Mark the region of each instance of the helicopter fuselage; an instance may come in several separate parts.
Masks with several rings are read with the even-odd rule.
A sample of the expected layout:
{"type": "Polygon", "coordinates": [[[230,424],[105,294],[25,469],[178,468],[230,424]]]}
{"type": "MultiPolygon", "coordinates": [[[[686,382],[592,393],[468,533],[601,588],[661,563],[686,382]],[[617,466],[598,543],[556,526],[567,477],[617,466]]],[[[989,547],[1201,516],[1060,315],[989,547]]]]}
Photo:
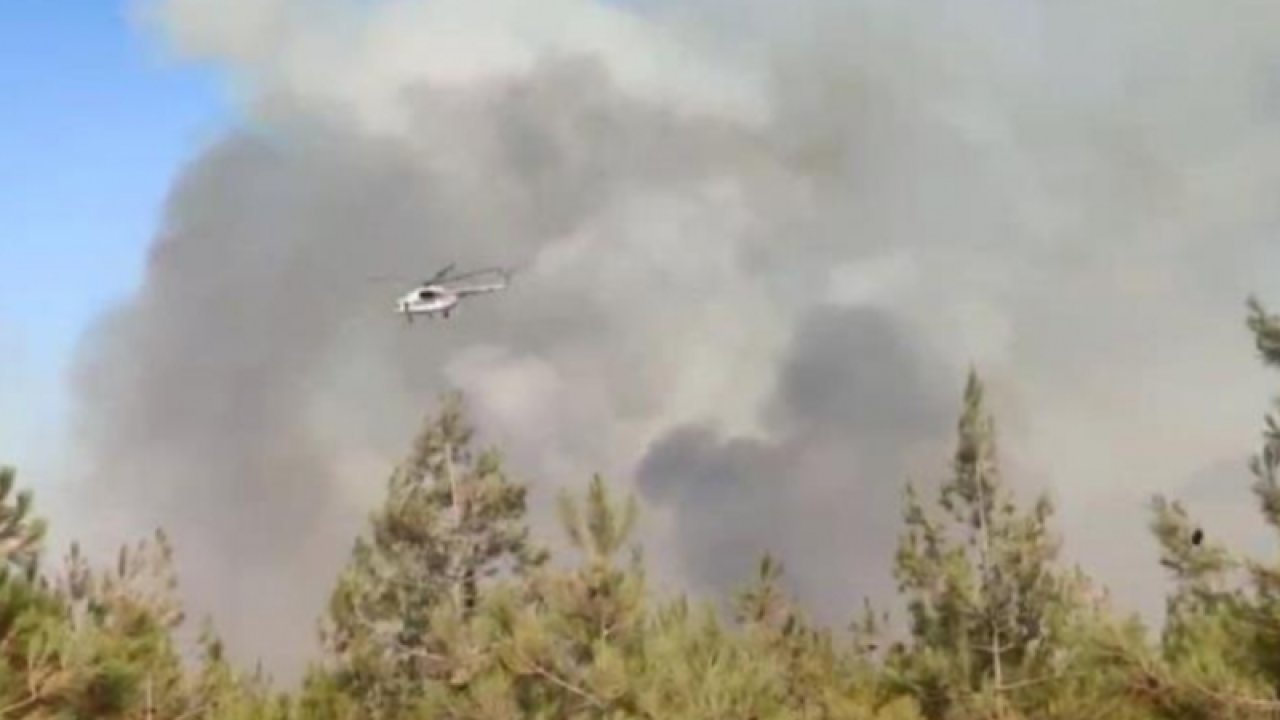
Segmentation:
{"type": "Polygon", "coordinates": [[[427,286],[415,290],[402,297],[397,304],[397,312],[410,318],[415,315],[443,315],[447,317],[451,310],[459,301],[459,295],[447,289],[437,286],[427,286]]]}

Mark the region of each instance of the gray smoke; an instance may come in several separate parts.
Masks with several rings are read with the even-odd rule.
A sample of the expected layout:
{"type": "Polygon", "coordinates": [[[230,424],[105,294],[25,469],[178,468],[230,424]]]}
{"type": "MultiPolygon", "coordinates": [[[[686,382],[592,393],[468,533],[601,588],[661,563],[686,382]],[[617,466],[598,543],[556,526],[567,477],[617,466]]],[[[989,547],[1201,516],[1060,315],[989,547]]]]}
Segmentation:
{"type": "MultiPolygon", "coordinates": [[[[899,322],[881,310],[861,308],[816,308],[800,322],[765,414],[769,419],[767,439],[722,437],[711,428],[695,425],[676,428],[655,443],[637,472],[642,497],[675,513],[675,527],[689,577],[703,590],[722,598],[749,580],[761,554],[768,551],[786,562],[789,581],[799,597],[825,621],[847,622],[859,595],[871,595],[881,602],[892,588],[887,542],[901,531],[900,514],[892,510],[901,503],[904,461],[936,448],[952,425],[950,378],[937,372],[899,322]]],[[[934,488],[933,477],[914,478],[927,491],[934,488]]]]}
{"type": "MultiPolygon", "coordinates": [[[[175,535],[188,596],[214,614],[235,649],[289,675],[310,649],[311,630],[349,541],[423,415],[445,387],[467,391],[476,421],[534,487],[539,530],[553,531],[545,501],[599,470],[648,501],[644,540],[664,580],[717,590],[746,580],[760,550],[777,551],[812,604],[835,620],[886,586],[903,480],[941,477],[965,371],[974,362],[990,384],[1007,460],[1021,489],[1052,488],[1072,552],[1134,608],[1159,607],[1159,569],[1145,529],[1147,495],[1180,487],[1201,467],[1247,453],[1267,389],[1240,324],[1246,293],[1279,293],[1272,199],[1280,189],[1273,50],[1280,10],[1247,2],[963,2],[944,7],[874,1],[602,5],[591,0],[349,3],[290,0],[168,0],[151,9],[178,51],[225,66],[247,118],[188,167],[170,199],[142,289],[85,338],[78,375],[77,535],[122,541],[161,523],[175,535]],[[466,303],[448,323],[401,324],[389,311],[402,287],[367,280],[392,273],[412,281],[447,264],[522,267],[510,292],[466,303]]],[[[1252,515],[1242,471],[1221,495],[1237,521],[1252,515]]]]}

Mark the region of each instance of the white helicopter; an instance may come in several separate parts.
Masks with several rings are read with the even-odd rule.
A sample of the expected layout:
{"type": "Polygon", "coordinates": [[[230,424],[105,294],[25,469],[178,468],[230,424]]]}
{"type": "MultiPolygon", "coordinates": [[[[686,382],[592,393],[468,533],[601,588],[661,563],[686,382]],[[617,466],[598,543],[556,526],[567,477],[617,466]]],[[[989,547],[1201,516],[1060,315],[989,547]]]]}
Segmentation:
{"type": "Polygon", "coordinates": [[[456,265],[450,264],[431,278],[425,281],[418,287],[403,296],[397,301],[396,312],[405,316],[407,322],[412,322],[414,315],[426,315],[429,319],[438,315],[447,319],[461,299],[473,295],[501,291],[507,288],[509,280],[509,272],[501,269],[490,269],[474,271],[453,277],[448,276],[456,265]],[[495,273],[501,277],[501,282],[482,284],[454,286],[448,284],[467,278],[495,273]]]}

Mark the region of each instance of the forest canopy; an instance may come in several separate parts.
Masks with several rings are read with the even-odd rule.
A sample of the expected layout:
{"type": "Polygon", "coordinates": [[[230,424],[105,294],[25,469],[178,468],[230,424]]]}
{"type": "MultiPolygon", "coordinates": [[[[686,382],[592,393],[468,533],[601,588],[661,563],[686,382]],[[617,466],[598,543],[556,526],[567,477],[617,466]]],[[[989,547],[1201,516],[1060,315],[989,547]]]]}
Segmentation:
{"type": "MultiPolygon", "coordinates": [[[[687,718],[693,720],[796,718],[888,720],[1247,718],[1280,716],[1280,565],[1238,553],[1202,535],[1177,498],[1153,497],[1149,525],[1169,580],[1164,626],[1152,629],[1110,605],[1105,590],[1061,558],[1049,497],[1018,497],[1002,472],[997,429],[978,371],[971,371],[962,389],[947,480],[929,496],[905,483],[901,537],[893,559],[899,595],[895,606],[851,608],[849,628],[820,627],[786,591],[784,564],[766,554],[726,611],[721,606],[653,593],[633,533],[639,507],[599,476],[558,498],[565,553],[560,563],[531,537],[526,518],[528,490],[506,466],[500,449],[480,446],[460,395],[445,396],[387,480],[383,502],[370,517],[332,588],[319,629],[321,649],[298,688],[278,689],[261,671],[233,667],[212,625],[204,624],[196,658],[185,658],[177,631],[188,621],[178,600],[172,548],[163,530],[121,551],[113,568],[92,568],[75,544],[58,563],[46,560],[45,526],[14,468],[0,469],[0,718],[311,719],[687,718]],[[906,620],[903,632],[890,629],[890,614],[906,620]]],[[[1275,399],[1250,466],[1261,521],[1280,531],[1280,399],[1275,399]]],[[[1280,371],[1280,319],[1250,299],[1246,324],[1263,365],[1280,371]]]]}

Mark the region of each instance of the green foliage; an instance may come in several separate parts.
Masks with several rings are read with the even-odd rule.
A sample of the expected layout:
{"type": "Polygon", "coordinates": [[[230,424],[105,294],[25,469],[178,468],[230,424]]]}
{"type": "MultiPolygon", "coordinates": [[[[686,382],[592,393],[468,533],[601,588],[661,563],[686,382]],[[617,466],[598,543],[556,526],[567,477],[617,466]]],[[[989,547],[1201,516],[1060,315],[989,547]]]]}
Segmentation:
{"type": "Polygon", "coordinates": [[[531,547],[524,519],[526,489],[507,478],[497,451],[472,452],[473,430],[465,421],[460,396],[446,396],[440,415],[428,421],[416,440],[412,452],[390,478],[386,501],[371,520],[371,533],[357,540],[350,563],[338,580],[321,634],[339,687],[358,699],[359,708],[370,718],[399,717],[420,701],[431,681],[446,682],[456,669],[443,658],[441,629],[465,620],[480,601],[483,584],[505,572],[520,575],[541,564],[546,554],[531,547]]]}
{"type": "MultiPolygon", "coordinates": [[[[1081,571],[1062,565],[1047,496],[1021,507],[1001,473],[994,426],[977,373],[971,372],[965,385],[951,470],[932,507],[908,483],[895,571],[908,622],[904,638],[894,638],[888,614],[866,605],[846,636],[813,623],[785,588],[783,563],[765,554],[753,582],[735,596],[731,616],[684,597],[660,599],[649,587],[640,549],[632,541],[639,507],[594,475],[581,493],[562,493],[558,501],[565,545],[577,561],[555,564],[529,540],[525,488],[508,478],[497,450],[477,450],[458,395],[447,396],[388,481],[386,496],[339,576],[320,630],[324,653],[295,693],[277,693],[262,672],[240,673],[228,661],[223,644],[207,622],[187,663],[175,638],[184,623],[170,543],[162,531],[120,551],[113,567],[93,568],[77,543],[53,572],[42,566],[45,526],[11,468],[0,471],[0,718],[162,720],[621,720],[625,719],[750,720],[1213,720],[1280,716],[1280,565],[1236,554],[1215,541],[1192,542],[1195,523],[1179,500],[1154,497],[1150,529],[1171,582],[1163,627],[1153,639],[1142,624],[1115,611],[1081,571]]],[[[1265,416],[1261,445],[1249,466],[1263,521],[1280,530],[1280,409],[1265,416]]],[[[1264,365],[1280,369],[1280,320],[1251,299],[1247,322],[1264,365]]]]}
{"type": "Polygon", "coordinates": [[[1038,717],[1073,717],[1080,711],[1063,709],[1063,698],[1081,698],[1078,688],[1064,690],[1093,657],[1087,635],[1100,620],[1084,575],[1057,567],[1059,544],[1048,528],[1054,510],[1047,496],[1040,496],[1028,511],[1020,510],[1000,471],[994,422],[985,408],[983,385],[973,371],[967,379],[950,479],[942,485],[938,501],[942,513],[929,512],[920,500],[914,486],[907,485],[904,517],[907,528],[898,552],[895,573],[906,599],[911,629],[911,644],[890,661],[891,676],[901,689],[917,699],[928,718],[1005,717],[1022,714],[1038,717]]]}
{"type": "Polygon", "coordinates": [[[46,530],[46,524],[43,519],[31,517],[33,498],[30,490],[19,491],[15,497],[16,470],[10,467],[0,467],[0,573],[18,572],[29,579],[35,573],[46,530]]]}
{"type": "MultiPolygon", "coordinates": [[[[1189,540],[1195,524],[1181,503],[1158,496],[1154,499],[1152,529],[1161,549],[1161,563],[1170,574],[1174,585],[1167,599],[1167,616],[1158,655],[1129,653],[1134,684],[1146,705],[1163,718],[1238,718],[1275,717],[1280,711],[1280,601],[1278,594],[1280,572],[1273,564],[1238,556],[1214,541],[1196,545],[1189,540]]],[[[1280,440],[1275,413],[1265,417],[1262,446],[1249,465],[1255,479],[1253,487],[1264,522],[1280,530],[1280,490],[1277,486],[1277,470],[1280,465],[1280,440]]],[[[1247,324],[1265,366],[1280,368],[1280,321],[1251,297],[1247,324]]]]}

